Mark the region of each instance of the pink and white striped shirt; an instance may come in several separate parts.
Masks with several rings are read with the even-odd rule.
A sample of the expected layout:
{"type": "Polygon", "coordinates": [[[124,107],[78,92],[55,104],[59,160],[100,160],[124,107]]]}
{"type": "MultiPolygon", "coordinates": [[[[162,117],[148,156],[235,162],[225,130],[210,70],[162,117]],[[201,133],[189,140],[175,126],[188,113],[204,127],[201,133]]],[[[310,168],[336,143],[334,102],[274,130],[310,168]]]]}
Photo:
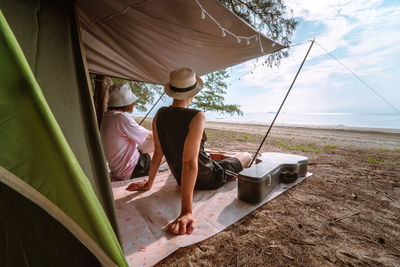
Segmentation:
{"type": "Polygon", "coordinates": [[[140,154],[137,148],[137,146],[142,144],[145,140],[150,131],[138,125],[130,115],[116,111],[108,111],[104,113],[100,129],[101,138],[107,162],[108,162],[112,177],[122,180],[129,179],[138,161],[140,154]]]}

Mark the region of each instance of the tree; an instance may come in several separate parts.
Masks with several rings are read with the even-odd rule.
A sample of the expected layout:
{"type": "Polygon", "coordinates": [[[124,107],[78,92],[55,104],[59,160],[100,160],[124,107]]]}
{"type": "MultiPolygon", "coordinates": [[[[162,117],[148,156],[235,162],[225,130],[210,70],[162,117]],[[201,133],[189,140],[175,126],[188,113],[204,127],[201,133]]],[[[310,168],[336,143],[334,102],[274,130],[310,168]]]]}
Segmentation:
{"type": "Polygon", "coordinates": [[[153,103],[154,103],[155,96],[156,94],[161,95],[163,91],[163,87],[158,85],[148,83],[127,81],[122,79],[112,78],[114,79],[112,79],[114,83],[123,82],[128,82],[131,88],[133,93],[138,97],[138,100],[135,105],[135,109],[139,110],[139,111],[143,112],[147,111],[147,109],[146,104],[153,103]]]}
{"type": "MultiPolygon", "coordinates": [[[[289,46],[291,43],[291,39],[298,22],[293,17],[292,9],[289,16],[287,13],[287,9],[282,0],[219,0],[219,2],[223,4],[238,16],[258,30],[265,34],[269,38],[285,46],[289,46]]],[[[288,50],[284,51],[279,51],[268,55],[266,62],[270,67],[274,65],[279,66],[281,59],[288,56],[288,50]]]]}
{"type": "Polygon", "coordinates": [[[229,75],[226,70],[221,70],[207,75],[204,82],[204,89],[200,91],[200,93],[196,95],[194,100],[191,105],[206,112],[207,111],[214,111],[231,114],[237,113],[239,115],[243,114],[241,110],[239,105],[232,104],[224,105],[224,96],[226,93],[227,85],[224,80],[229,77],[229,75]]]}
{"type": "MultiPolygon", "coordinates": [[[[291,42],[291,37],[296,27],[297,23],[292,14],[288,17],[285,6],[281,0],[218,0],[220,2],[245,21],[257,29],[263,32],[269,38],[285,46],[289,46],[291,42]]],[[[205,111],[215,111],[223,113],[243,115],[239,105],[224,105],[224,96],[226,93],[227,85],[225,81],[229,76],[225,70],[221,71],[217,71],[206,76],[204,85],[205,89],[203,89],[199,95],[195,97],[194,106],[205,111]]],[[[279,66],[281,59],[288,56],[288,51],[278,51],[268,55],[265,62],[269,66],[279,66]]]]}

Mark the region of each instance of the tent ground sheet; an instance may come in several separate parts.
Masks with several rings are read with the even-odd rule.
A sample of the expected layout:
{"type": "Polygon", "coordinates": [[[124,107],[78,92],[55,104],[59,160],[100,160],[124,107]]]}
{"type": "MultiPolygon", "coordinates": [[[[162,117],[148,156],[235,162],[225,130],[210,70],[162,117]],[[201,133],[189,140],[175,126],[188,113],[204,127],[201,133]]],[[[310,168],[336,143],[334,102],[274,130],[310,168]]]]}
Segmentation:
{"type": "MultiPolygon", "coordinates": [[[[256,204],[250,204],[237,199],[237,181],[229,182],[219,189],[206,191],[195,190],[193,204],[193,211],[196,221],[196,227],[191,235],[176,236],[167,231],[166,225],[178,216],[180,211],[180,189],[170,171],[166,171],[157,174],[155,181],[151,190],[144,192],[131,192],[126,190],[127,185],[134,180],[116,181],[112,183],[113,194],[116,202],[117,214],[124,253],[130,266],[152,266],[179,248],[199,242],[223,230],[255,209],[302,181],[307,177],[299,178],[294,184],[281,184],[261,202],[256,204]]],[[[143,180],[138,177],[135,181],[143,180]]]]}

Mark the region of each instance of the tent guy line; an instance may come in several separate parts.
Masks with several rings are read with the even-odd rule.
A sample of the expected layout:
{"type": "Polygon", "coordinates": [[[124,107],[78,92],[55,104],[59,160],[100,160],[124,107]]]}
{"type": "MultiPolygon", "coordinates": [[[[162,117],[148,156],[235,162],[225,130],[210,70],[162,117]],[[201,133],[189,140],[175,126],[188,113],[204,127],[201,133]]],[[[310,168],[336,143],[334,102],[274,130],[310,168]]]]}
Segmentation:
{"type": "Polygon", "coordinates": [[[320,43],[316,42],[315,42],[318,46],[322,48],[326,53],[327,54],[339,63],[350,72],[363,84],[380,98],[390,106],[400,115],[400,111],[392,104],[381,95],[375,90],[370,86],[363,80],[353,71],[342,62],[324,48],[320,43]]]}
{"type": "MultiPolygon", "coordinates": [[[[375,94],[391,107],[396,111],[396,113],[400,114],[400,111],[392,104],[375,90],[363,80],[362,80],[360,76],[358,75],[352,70],[342,62],[325,49],[321,44],[316,41],[314,42],[325,51],[327,55],[328,55],[344,67],[352,74],[363,84],[375,94]]],[[[251,73],[252,75],[255,70],[261,66],[264,66],[264,61],[263,63],[256,65],[255,63],[253,69],[234,79],[227,82],[230,86],[231,83],[236,81],[251,73]]],[[[288,47],[286,48],[289,48],[306,44],[310,42],[312,42],[312,40],[308,40],[310,41],[295,44],[288,47]]]]}
{"type": "Polygon", "coordinates": [[[151,112],[158,103],[162,98],[165,94],[165,92],[163,92],[159,98],[155,103],[156,104],[153,104],[151,108],[143,118],[140,122],[139,125],[141,125],[151,112]]]}

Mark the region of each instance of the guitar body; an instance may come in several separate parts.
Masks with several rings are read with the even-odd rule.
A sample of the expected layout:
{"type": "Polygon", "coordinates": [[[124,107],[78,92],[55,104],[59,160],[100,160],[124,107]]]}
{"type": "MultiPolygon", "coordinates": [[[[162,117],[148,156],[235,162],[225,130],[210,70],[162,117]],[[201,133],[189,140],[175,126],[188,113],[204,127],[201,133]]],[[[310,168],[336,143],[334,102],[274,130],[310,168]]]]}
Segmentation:
{"type": "Polygon", "coordinates": [[[238,198],[246,202],[253,203],[257,203],[261,201],[275,189],[278,184],[283,183],[293,183],[300,177],[306,177],[308,165],[308,158],[302,156],[289,154],[268,152],[262,154],[257,160],[258,164],[254,164],[249,168],[245,169],[239,173],[238,180],[238,198]]]}

